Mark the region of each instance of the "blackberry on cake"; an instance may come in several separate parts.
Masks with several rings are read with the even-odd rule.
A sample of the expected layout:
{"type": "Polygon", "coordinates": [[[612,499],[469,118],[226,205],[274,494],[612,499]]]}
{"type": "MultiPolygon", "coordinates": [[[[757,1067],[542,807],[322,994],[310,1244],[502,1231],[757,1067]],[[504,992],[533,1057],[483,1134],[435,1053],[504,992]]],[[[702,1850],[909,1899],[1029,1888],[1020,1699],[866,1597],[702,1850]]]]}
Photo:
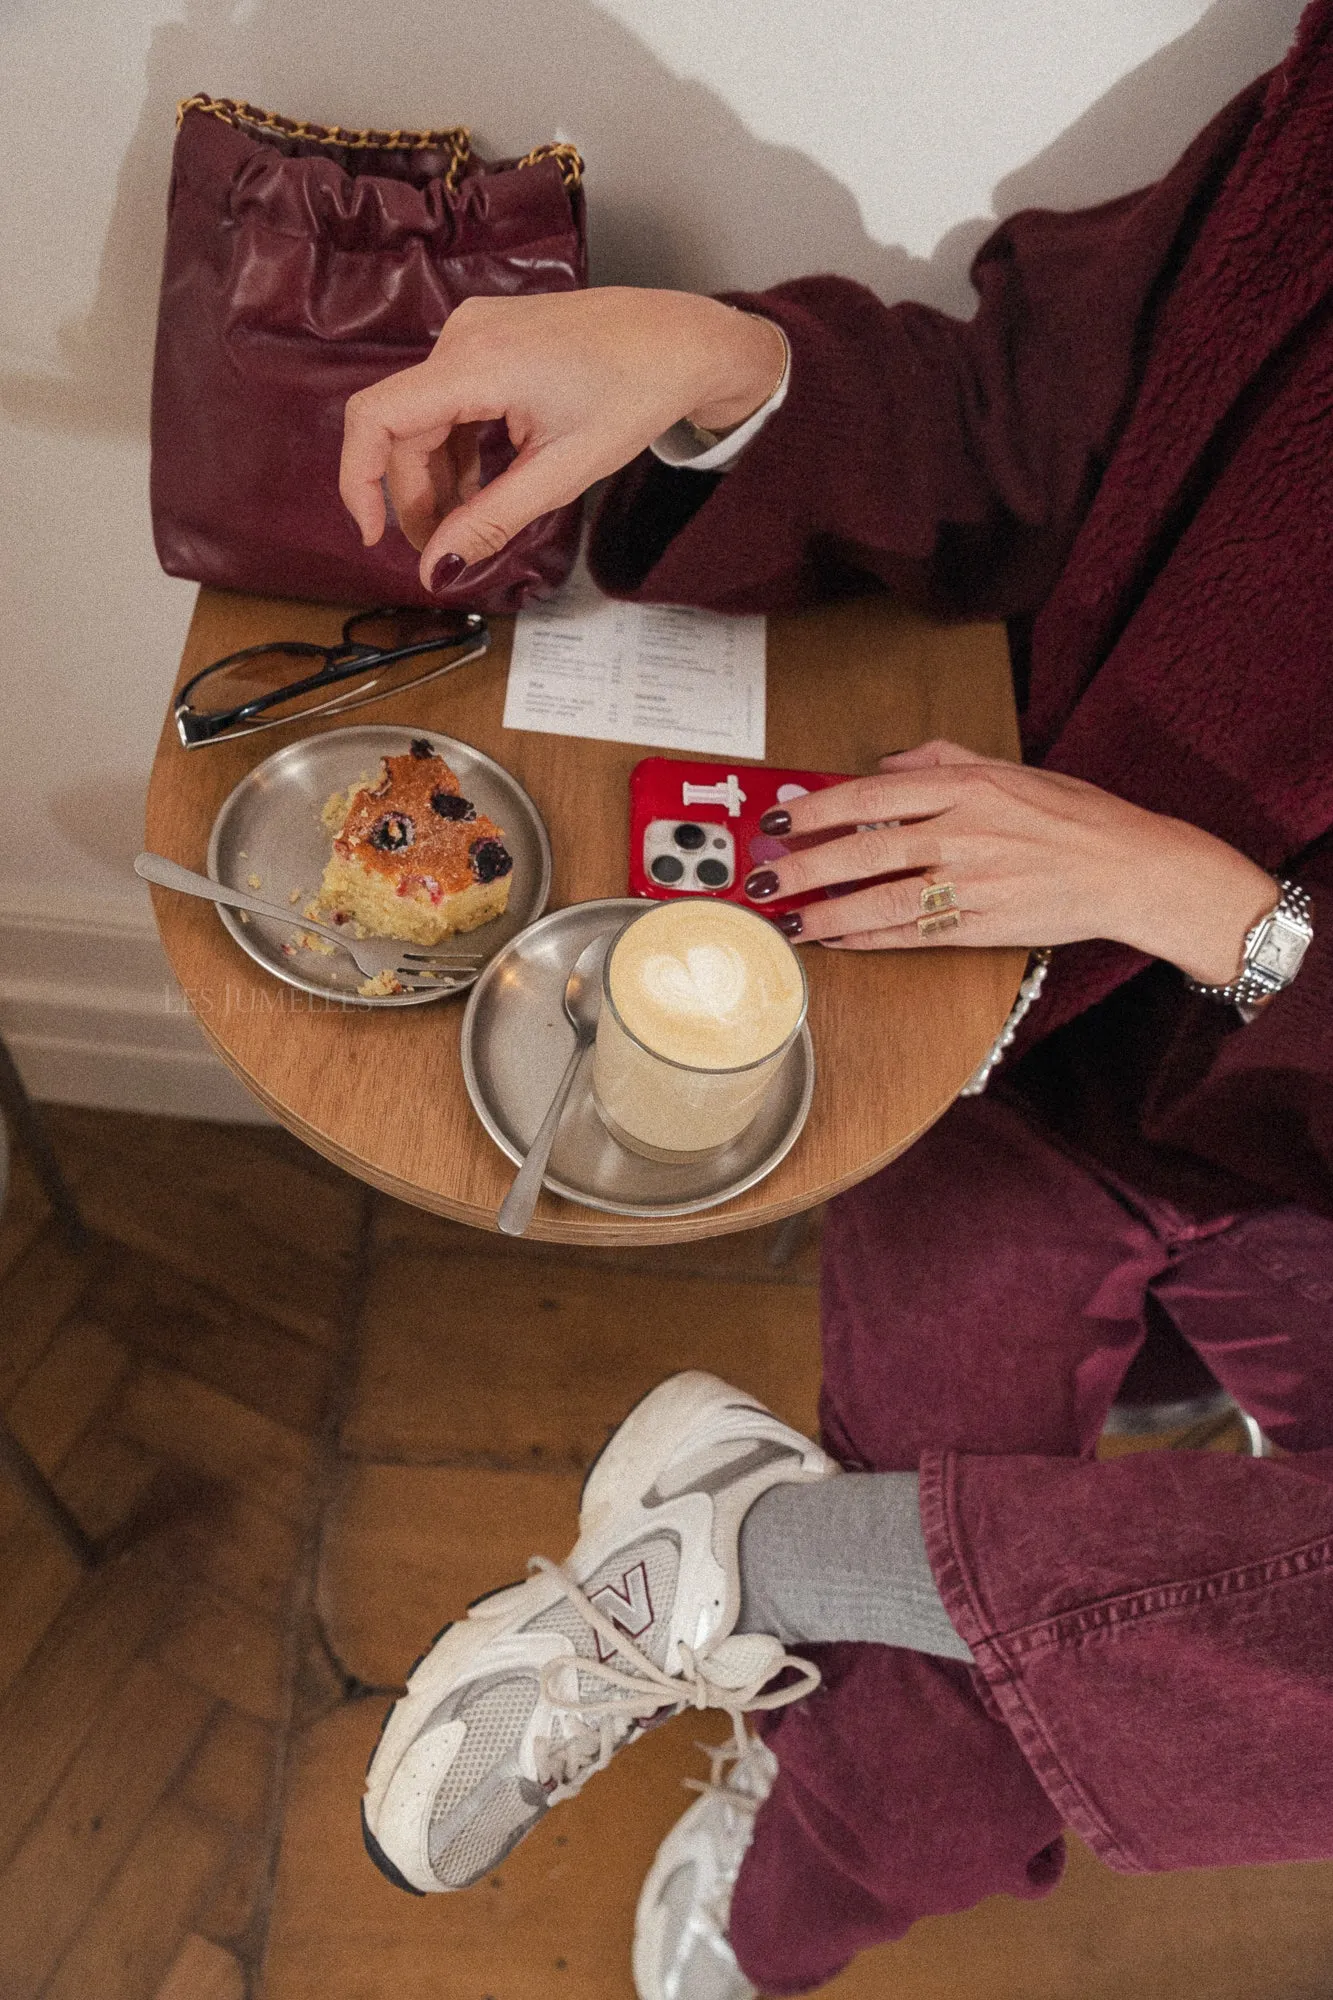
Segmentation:
{"type": "Polygon", "coordinates": [[[500,915],[506,907],[513,864],[502,830],[463,795],[457,777],[425,739],[415,739],[407,754],[383,757],[376,781],[364,780],[328,801],[323,816],[335,839],[319,892],[319,904],[370,933],[430,945],[451,934],[473,930],[500,915]]]}

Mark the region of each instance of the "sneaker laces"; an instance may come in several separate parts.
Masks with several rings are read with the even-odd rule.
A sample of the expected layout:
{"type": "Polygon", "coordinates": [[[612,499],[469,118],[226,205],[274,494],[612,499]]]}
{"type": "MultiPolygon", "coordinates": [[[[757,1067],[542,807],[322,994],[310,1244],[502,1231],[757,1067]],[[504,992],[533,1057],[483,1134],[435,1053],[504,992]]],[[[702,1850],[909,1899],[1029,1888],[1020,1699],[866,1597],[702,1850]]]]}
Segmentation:
{"type": "Polygon", "coordinates": [[[740,1869],[753,1836],[753,1822],[768,1792],[753,1793],[733,1786],[734,1768],[759,1745],[742,1727],[736,1737],[718,1744],[696,1743],[695,1747],[708,1758],[710,1767],[707,1779],[682,1779],[684,1789],[718,1799],[725,1810],[721,1825],[713,1834],[714,1867],[708,1892],[696,1895],[677,1940],[672,1963],[663,1970],[664,2000],[684,2000],[684,1986],[694,1950],[701,1948],[724,1965],[729,1973],[740,1972],[728,1935],[731,1906],[740,1869]]]}
{"type": "Polygon", "coordinates": [[[707,1779],[684,1778],[681,1782],[684,1789],[704,1795],[714,1795],[722,1799],[727,1805],[753,1817],[765,1801],[766,1793],[759,1794],[740,1789],[732,1784],[733,1771],[727,1767],[737,1767],[758,1745],[761,1739],[751,1736],[743,1724],[737,1736],[717,1744],[698,1742],[693,1746],[708,1759],[710,1768],[707,1779]]]}
{"type": "Polygon", "coordinates": [[[745,1634],[729,1661],[715,1656],[704,1660],[682,1642],[679,1646],[683,1669],[673,1676],[657,1666],[609,1617],[602,1613],[561,1565],[541,1556],[531,1558],[529,1568],[546,1574],[623,1664],[584,1655],[547,1661],[540,1671],[541,1698],[562,1716],[563,1735],[534,1741],[534,1759],[540,1783],[574,1788],[594,1772],[605,1768],[618,1748],[664,1710],[674,1714],[689,1707],[722,1709],[732,1721],[737,1758],[750,1747],[743,1720],[745,1713],[777,1709],[807,1696],[820,1684],[821,1674],[814,1664],[786,1653],[777,1639],[745,1634]],[[558,1682],[568,1683],[572,1669],[579,1689],[587,1676],[608,1690],[604,1698],[562,1694],[558,1682]],[[789,1687],[763,1692],[774,1676],[789,1668],[799,1676],[789,1687]]]}

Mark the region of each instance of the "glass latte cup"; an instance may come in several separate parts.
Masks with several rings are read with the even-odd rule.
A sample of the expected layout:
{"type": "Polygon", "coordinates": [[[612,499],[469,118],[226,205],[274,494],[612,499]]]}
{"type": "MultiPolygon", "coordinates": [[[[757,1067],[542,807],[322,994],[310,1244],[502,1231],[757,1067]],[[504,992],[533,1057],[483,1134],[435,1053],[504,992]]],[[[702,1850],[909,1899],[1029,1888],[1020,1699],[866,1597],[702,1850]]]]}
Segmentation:
{"type": "Polygon", "coordinates": [[[723,1148],[755,1118],[805,1018],[807,999],[804,973],[797,954],[771,923],[749,911],[726,902],[684,900],[652,905],[622,927],[606,957],[593,1072],[593,1100],[604,1125],[621,1144],[650,1159],[669,1162],[693,1159],[723,1148]]]}

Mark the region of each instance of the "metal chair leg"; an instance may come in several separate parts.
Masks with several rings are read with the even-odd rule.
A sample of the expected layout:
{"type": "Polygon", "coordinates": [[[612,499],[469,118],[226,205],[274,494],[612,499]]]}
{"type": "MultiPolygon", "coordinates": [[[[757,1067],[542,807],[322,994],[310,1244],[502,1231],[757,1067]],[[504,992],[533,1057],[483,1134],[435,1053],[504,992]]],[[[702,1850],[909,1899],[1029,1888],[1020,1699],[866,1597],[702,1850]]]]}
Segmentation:
{"type": "Polygon", "coordinates": [[[809,1211],[798,1211],[778,1224],[767,1251],[767,1262],[770,1268],[781,1269],[791,1262],[804,1244],[811,1226],[811,1215],[809,1211]]]}
{"type": "Polygon", "coordinates": [[[98,1560],[97,1548],[4,1421],[0,1418],[0,1470],[9,1475],[47,1525],[83,1567],[94,1568],[98,1560]]]}
{"type": "Polygon", "coordinates": [[[1259,1458],[1268,1457],[1270,1453],[1269,1443],[1255,1419],[1242,1409],[1238,1413],[1245,1430],[1250,1448],[1250,1455],[1259,1458]]]}
{"type": "MultiPolygon", "coordinates": [[[[0,1038],[0,1153],[0,1211],[8,1190],[9,1126],[13,1127],[33,1160],[42,1185],[71,1247],[82,1250],[91,1239],[59,1167],[44,1128],[4,1041],[0,1038]]],[[[0,1416],[0,1474],[7,1474],[46,1524],[83,1568],[95,1567],[99,1550],[8,1426],[0,1416]]]]}
{"type": "Polygon", "coordinates": [[[44,1192],[56,1216],[69,1247],[80,1252],[89,1245],[89,1232],[51,1146],[45,1124],[28,1094],[21,1076],[4,1039],[0,1036],[0,1108],[34,1166],[44,1192]]]}

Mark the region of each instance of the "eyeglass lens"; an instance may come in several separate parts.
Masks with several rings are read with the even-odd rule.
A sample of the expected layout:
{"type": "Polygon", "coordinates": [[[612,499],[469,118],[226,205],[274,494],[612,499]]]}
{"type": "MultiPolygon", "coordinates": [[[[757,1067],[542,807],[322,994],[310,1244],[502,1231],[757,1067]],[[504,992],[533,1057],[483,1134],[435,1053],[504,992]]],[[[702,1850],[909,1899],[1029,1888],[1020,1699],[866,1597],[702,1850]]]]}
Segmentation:
{"type": "Polygon", "coordinates": [[[475,633],[475,621],[471,626],[465,616],[455,609],[369,609],[350,618],[343,629],[346,642],[387,650],[420,644],[434,638],[443,646],[460,645],[475,633]]]}

